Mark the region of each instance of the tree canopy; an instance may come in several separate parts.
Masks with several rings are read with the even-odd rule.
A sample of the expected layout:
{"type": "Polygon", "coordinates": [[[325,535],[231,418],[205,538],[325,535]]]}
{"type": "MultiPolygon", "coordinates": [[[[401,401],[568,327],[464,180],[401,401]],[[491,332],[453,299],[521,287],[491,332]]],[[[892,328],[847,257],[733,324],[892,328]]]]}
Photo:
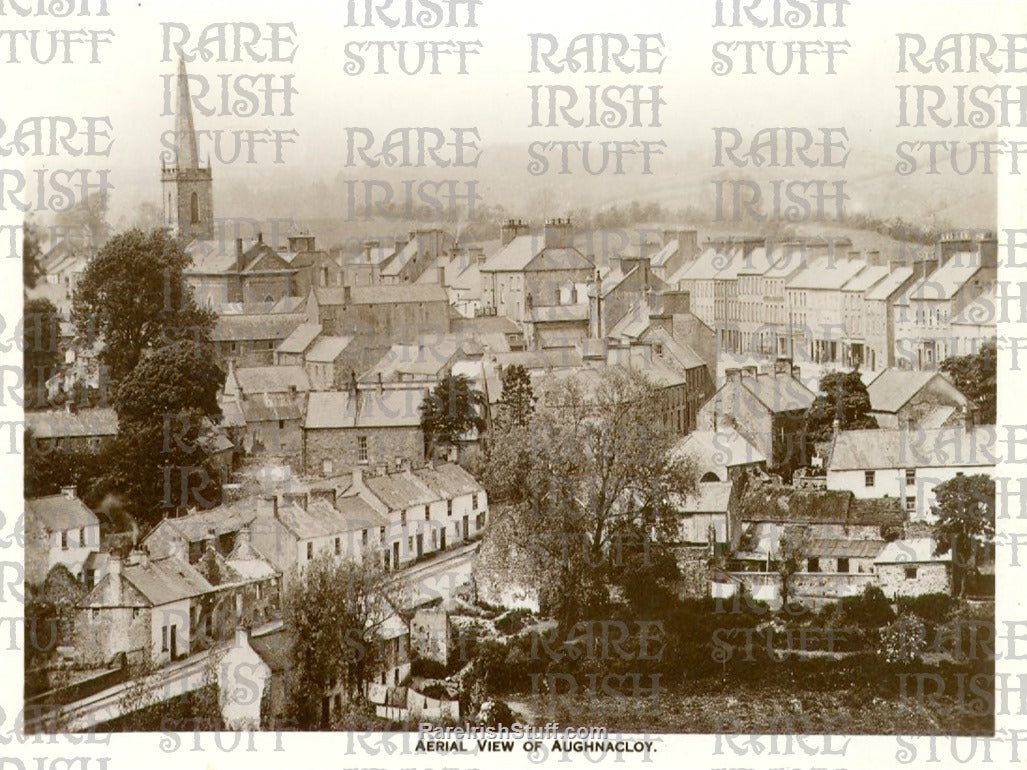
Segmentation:
{"type": "Polygon", "coordinates": [[[821,378],[818,395],[807,411],[805,418],[805,430],[807,439],[816,442],[829,440],[832,434],[834,421],[838,419],[840,430],[872,429],[878,427],[876,419],[870,415],[870,401],[867,389],[860,376],[858,368],[848,372],[828,372],[821,378]]]}
{"type": "Polygon", "coordinates": [[[986,474],[958,475],[934,487],[935,503],[932,507],[932,512],[937,518],[934,525],[938,554],[952,553],[953,563],[953,573],[961,596],[965,594],[966,578],[977,571],[978,553],[985,544],[993,541],[995,534],[995,483],[993,478],[986,474]]]}
{"type": "Polygon", "coordinates": [[[502,398],[498,406],[498,411],[496,417],[496,428],[502,430],[509,426],[527,426],[534,411],[535,399],[530,377],[525,367],[518,365],[513,365],[505,368],[502,373],[502,398]]]}
{"type": "Polygon", "coordinates": [[[951,376],[957,388],[970,399],[978,411],[978,419],[981,424],[995,424],[997,419],[997,350],[994,340],[987,340],[976,354],[948,358],[941,362],[940,369],[951,376]]]}
{"type": "Polygon", "coordinates": [[[471,430],[484,431],[485,423],[482,413],[485,405],[483,394],[474,387],[470,379],[464,375],[455,375],[449,373],[424,400],[421,407],[421,425],[426,446],[426,455],[431,455],[437,447],[457,445],[459,439],[471,430]]]}
{"type": "Polygon", "coordinates": [[[600,609],[608,597],[612,578],[611,561],[623,553],[622,544],[651,539],[650,548],[676,540],[678,521],[671,499],[695,490],[694,466],[670,451],[677,438],[661,424],[658,392],[643,375],[630,370],[607,368],[593,380],[580,375],[546,380],[534,414],[528,425],[510,427],[499,440],[490,442],[490,457],[484,474],[491,501],[505,505],[515,524],[498,530],[513,533],[511,547],[526,548],[552,596],[553,611],[563,623],[572,623],[600,609]]]}
{"type": "Polygon", "coordinates": [[[191,260],[163,230],[155,229],[148,232],[133,230],[117,235],[106,243],[81,276],[74,299],[73,314],[79,341],[88,344],[98,337],[105,343],[100,359],[108,366],[111,381],[117,383],[130,372],[145,351],[180,339],[209,340],[215,319],[214,314],[197,306],[183,279],[183,272],[191,260]]]}
{"type": "Polygon", "coordinates": [[[364,699],[366,681],[382,661],[383,626],[394,613],[393,606],[399,601],[390,575],[383,569],[381,556],[372,551],[364,554],[363,563],[348,559],[337,559],[323,553],[306,565],[303,573],[296,577],[284,598],[284,619],[292,638],[288,676],[289,703],[293,718],[298,727],[310,729],[321,726],[321,698],[327,695],[333,683],[341,682],[351,702],[364,699]]]}
{"type": "Polygon", "coordinates": [[[24,306],[21,340],[22,344],[25,394],[25,407],[30,408],[45,406],[46,402],[45,383],[56,373],[61,362],[60,349],[60,326],[61,318],[57,309],[50,300],[37,298],[27,300],[24,306]]]}

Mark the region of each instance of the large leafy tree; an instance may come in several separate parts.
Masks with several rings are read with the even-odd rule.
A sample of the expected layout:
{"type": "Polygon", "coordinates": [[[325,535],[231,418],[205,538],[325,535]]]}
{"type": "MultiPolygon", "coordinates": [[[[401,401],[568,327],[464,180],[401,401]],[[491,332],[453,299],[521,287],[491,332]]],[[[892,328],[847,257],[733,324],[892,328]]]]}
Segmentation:
{"type": "Polygon", "coordinates": [[[22,252],[23,270],[23,283],[26,288],[34,288],[43,271],[40,262],[42,252],[38,227],[34,220],[28,215],[23,224],[22,252]]]}
{"type": "Polygon", "coordinates": [[[291,715],[297,727],[307,729],[321,727],[321,702],[334,681],[343,683],[352,705],[365,699],[365,684],[382,660],[383,641],[382,630],[387,620],[395,614],[393,607],[400,604],[395,582],[382,566],[382,559],[372,551],[365,554],[362,563],[348,559],[339,559],[323,554],[314,559],[292,583],[284,598],[284,620],[292,636],[288,677],[288,693],[291,715]]]}
{"type": "Polygon", "coordinates": [[[144,352],[180,339],[209,340],[215,320],[214,314],[197,306],[183,279],[183,272],[191,260],[162,229],[147,231],[131,230],[111,238],[90,263],[79,282],[74,299],[74,319],[80,342],[90,343],[98,336],[105,342],[101,360],[108,366],[111,382],[120,382],[135,366],[144,352]]]}
{"type": "Polygon", "coordinates": [[[878,427],[876,419],[870,415],[870,402],[867,389],[860,376],[858,368],[848,372],[830,372],[823,375],[820,382],[819,393],[805,414],[805,433],[808,441],[827,441],[831,436],[835,420],[839,421],[840,430],[870,429],[878,427]]]}
{"type": "Polygon", "coordinates": [[[591,379],[578,375],[567,378],[551,378],[544,383],[535,414],[528,425],[511,427],[500,441],[494,441],[484,479],[492,500],[503,504],[514,524],[496,530],[512,534],[511,548],[526,549],[534,568],[549,592],[551,610],[565,626],[600,610],[607,599],[612,578],[611,557],[626,539],[637,543],[639,534],[649,539],[648,548],[658,548],[677,539],[678,520],[670,499],[695,490],[695,471],[691,464],[669,452],[676,438],[661,425],[658,392],[642,374],[619,368],[607,368],[591,379]]]}
{"type": "Polygon", "coordinates": [[[952,553],[954,577],[960,597],[965,594],[967,576],[977,571],[977,560],[979,551],[985,544],[993,541],[995,534],[995,483],[993,478],[986,474],[959,475],[934,487],[935,503],[932,507],[932,512],[937,518],[934,525],[938,554],[952,553]]]}
{"type": "Polygon", "coordinates": [[[22,325],[22,344],[26,409],[45,405],[46,401],[45,382],[56,373],[60,364],[60,327],[61,317],[56,307],[47,299],[38,298],[25,301],[22,325]]]}
{"type": "Polygon", "coordinates": [[[795,574],[804,570],[811,542],[810,531],[808,527],[792,526],[783,529],[780,534],[776,558],[776,567],[781,580],[781,595],[783,607],[786,611],[791,598],[791,587],[792,579],[795,574]]]}
{"type": "Polygon", "coordinates": [[[979,421],[983,424],[995,424],[997,419],[997,352],[994,340],[989,340],[983,344],[977,353],[956,357],[951,357],[941,362],[940,369],[951,376],[957,388],[972,401],[978,412],[979,421]]]}
{"type": "Polygon", "coordinates": [[[472,430],[484,431],[485,423],[482,415],[485,407],[484,395],[475,388],[470,379],[464,375],[454,375],[450,373],[440,381],[421,404],[421,424],[426,447],[426,455],[432,456],[437,448],[448,446],[456,446],[460,438],[472,430]]]}
{"type": "Polygon", "coordinates": [[[219,502],[220,480],[211,465],[203,440],[206,431],[205,418],[220,413],[217,396],[224,383],[224,374],[214,361],[210,345],[193,341],[180,341],[149,351],[122,381],[115,391],[113,401],[119,420],[119,432],[113,446],[106,481],[110,491],[120,493],[144,521],[152,522],[169,509],[183,507],[209,507],[219,502]]]}

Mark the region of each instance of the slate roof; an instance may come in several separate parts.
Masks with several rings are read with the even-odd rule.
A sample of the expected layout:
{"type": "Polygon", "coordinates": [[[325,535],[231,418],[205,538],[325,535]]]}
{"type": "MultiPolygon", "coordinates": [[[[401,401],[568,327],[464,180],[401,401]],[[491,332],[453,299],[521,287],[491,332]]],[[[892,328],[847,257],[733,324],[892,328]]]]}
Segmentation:
{"type": "Polygon", "coordinates": [[[888,267],[884,266],[868,265],[868,266],[844,284],[841,288],[845,291],[865,292],[884,278],[888,273],[888,267]]]}
{"type": "Polygon", "coordinates": [[[540,234],[518,236],[489,257],[481,268],[481,272],[515,272],[523,270],[527,265],[542,249],[544,245],[544,239],[540,234]]]}
{"type": "Polygon", "coordinates": [[[834,441],[828,471],[919,468],[931,467],[991,467],[998,463],[995,426],[983,425],[974,427],[968,431],[962,424],[934,429],[884,429],[841,431],[834,441]]]}
{"type": "Polygon", "coordinates": [[[484,491],[480,483],[469,473],[458,465],[451,463],[446,463],[432,467],[427,466],[412,472],[420,481],[442,498],[449,498],[484,491]]]}
{"type": "Polygon", "coordinates": [[[353,338],[349,336],[322,336],[315,341],[306,354],[305,361],[313,363],[333,363],[349,346],[353,338]]]}
{"type": "Polygon", "coordinates": [[[932,537],[923,537],[899,540],[888,543],[875,560],[876,564],[926,563],[933,562],[951,562],[951,552],[944,555],[934,555],[936,543],[932,537]]]}
{"type": "Polygon", "coordinates": [[[93,512],[77,497],[69,498],[61,494],[25,499],[26,523],[30,526],[37,526],[50,532],[55,532],[98,525],[99,521],[93,512]]]}
{"type": "Polygon", "coordinates": [[[278,519],[282,525],[299,540],[328,537],[366,528],[367,524],[356,521],[352,515],[343,514],[325,500],[317,499],[309,502],[307,511],[298,504],[279,506],[278,519]]]}
{"type": "Polygon", "coordinates": [[[766,462],[766,456],[734,429],[713,431],[694,431],[678,442],[673,449],[673,453],[712,461],[716,464],[726,467],[766,462]]]}
{"type": "Polygon", "coordinates": [[[526,269],[543,271],[548,270],[594,269],[593,263],[583,256],[579,250],[573,247],[563,248],[548,247],[543,249],[526,265],[526,269]]]}
{"type": "Polygon", "coordinates": [[[322,326],[318,324],[308,323],[301,323],[281,342],[277,348],[277,352],[291,354],[303,354],[322,330],[322,326]]]}
{"type": "Polygon", "coordinates": [[[116,411],[111,408],[91,408],[72,412],[65,410],[31,411],[25,412],[25,426],[37,438],[65,438],[111,436],[116,435],[118,430],[118,421],[116,411]]]}
{"type": "Polygon", "coordinates": [[[309,398],[306,418],[303,428],[308,429],[328,429],[368,427],[420,427],[420,407],[425,395],[423,389],[391,389],[378,393],[376,389],[358,390],[354,398],[347,391],[321,392],[312,393],[309,398]]]}
{"type": "Polygon", "coordinates": [[[681,511],[692,514],[699,513],[718,513],[727,511],[733,485],[731,482],[704,482],[699,484],[697,493],[686,496],[680,507],[681,511]]]}
{"type": "Polygon", "coordinates": [[[364,486],[383,502],[390,510],[401,510],[413,505],[422,505],[437,501],[441,499],[438,494],[411,472],[399,472],[364,478],[364,486]]]}
{"type": "Polygon", "coordinates": [[[305,369],[298,365],[286,366],[235,367],[234,371],[237,382],[245,395],[252,395],[262,393],[273,393],[290,392],[293,388],[299,392],[305,392],[310,390],[310,383],[305,369]]]}
{"type": "Polygon", "coordinates": [[[208,593],[215,589],[197,569],[185,561],[173,556],[161,558],[151,558],[145,567],[140,564],[123,564],[121,577],[142,594],[151,606],[159,606],[208,593]]]}
{"type": "Polygon", "coordinates": [[[948,262],[936,269],[928,276],[913,283],[907,292],[906,297],[912,299],[943,300],[950,299],[969,281],[982,269],[975,254],[961,252],[951,256],[948,262]]]}
{"type": "Polygon", "coordinates": [[[587,322],[589,317],[589,307],[587,303],[572,305],[536,306],[531,309],[531,318],[533,323],[572,322],[587,322]]]}
{"type": "MultiPolygon", "coordinates": [[[[258,517],[257,502],[252,499],[239,501],[207,510],[194,512],[181,517],[164,519],[157,525],[169,527],[176,532],[188,542],[200,542],[210,537],[212,529],[214,536],[237,532],[245,526],[249,526],[258,517]]],[[[145,543],[149,536],[142,541],[145,543]]]]}
{"type": "Polygon", "coordinates": [[[943,375],[936,371],[917,371],[889,368],[880,373],[876,378],[867,385],[867,389],[872,411],[896,413],[934,379],[943,375]]]}
{"type": "MultiPolygon", "coordinates": [[[[815,394],[803,385],[798,379],[786,374],[759,374],[755,377],[748,375],[741,375],[741,387],[750,393],[766,408],[773,413],[805,410],[815,401],[815,394]]],[[[734,380],[730,380],[722,386],[721,391],[738,386],[734,380]]]]}
{"type": "MultiPolygon", "coordinates": [[[[393,304],[435,302],[445,302],[448,306],[448,295],[444,287],[434,284],[413,284],[385,285],[364,285],[351,287],[350,305],[393,304]]],[[[345,287],[315,287],[314,292],[319,304],[326,305],[345,305],[345,287]]]]}
{"type": "Polygon", "coordinates": [[[791,278],[786,284],[786,288],[804,290],[836,290],[841,288],[868,265],[864,260],[855,260],[821,257],[813,262],[810,266],[791,278]]]}
{"type": "Polygon", "coordinates": [[[867,290],[864,296],[868,300],[881,301],[886,300],[900,288],[902,284],[910,278],[913,274],[913,268],[908,266],[901,266],[889,272],[887,276],[871,288],[867,290]]]}

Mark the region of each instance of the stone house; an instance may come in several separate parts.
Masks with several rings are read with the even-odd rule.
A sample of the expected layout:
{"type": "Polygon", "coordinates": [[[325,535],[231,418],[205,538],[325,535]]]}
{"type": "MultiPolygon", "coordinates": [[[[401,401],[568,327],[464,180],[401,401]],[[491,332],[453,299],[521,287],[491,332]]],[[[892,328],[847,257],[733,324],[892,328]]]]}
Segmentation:
{"type": "Polygon", "coordinates": [[[774,373],[758,374],[752,367],[745,370],[729,370],[726,381],[700,409],[697,422],[699,430],[716,431],[733,428],[760,451],[768,460],[768,469],[773,472],[804,465],[807,453],[802,426],[805,413],[816,397],[793,373],[788,360],[776,362],[774,373]]]}
{"type": "Polygon", "coordinates": [[[922,428],[936,428],[963,422],[963,412],[971,407],[970,401],[952,382],[945,374],[937,371],[913,371],[906,369],[891,368],[883,371],[867,384],[867,390],[870,401],[870,415],[876,419],[880,428],[894,429],[910,425],[922,428]]]}
{"type": "Polygon", "coordinates": [[[401,458],[417,463],[422,462],[425,450],[420,411],[426,392],[419,389],[360,390],[316,392],[311,394],[302,430],[302,466],[306,474],[332,476],[357,466],[386,464],[401,458]]]}
{"type": "Polygon", "coordinates": [[[50,571],[59,564],[67,568],[72,575],[91,587],[94,576],[86,574],[88,557],[100,549],[101,528],[98,517],[77,497],[75,487],[65,487],[60,494],[25,500],[25,579],[28,586],[41,587],[50,571]]]}
{"type": "Polygon", "coordinates": [[[915,596],[934,593],[950,593],[952,588],[952,560],[951,553],[941,556],[935,555],[936,541],[929,536],[895,541],[887,544],[875,559],[877,582],[887,597],[894,599],[903,596],[915,596]]]}
{"type": "Polygon", "coordinates": [[[219,315],[212,333],[212,339],[221,363],[226,365],[231,360],[236,367],[271,366],[274,362],[276,346],[289,337],[305,319],[305,315],[293,313],[257,313],[259,314],[219,315]]]}
{"type": "Polygon", "coordinates": [[[227,239],[193,240],[183,249],[192,259],[192,264],[186,267],[183,273],[198,305],[220,312],[224,306],[237,303],[273,305],[285,297],[293,295],[295,269],[265,242],[259,232],[256,241],[245,241],[241,238],[237,238],[233,247],[227,239]]]}
{"type": "Polygon", "coordinates": [[[35,447],[41,452],[53,451],[74,452],[100,452],[114,439],[118,431],[118,420],[116,412],[111,408],[87,408],[73,411],[69,409],[62,410],[30,411],[25,412],[25,427],[27,432],[31,432],[31,440],[35,442],[35,447]]]}
{"type": "Polygon", "coordinates": [[[303,366],[234,367],[230,365],[221,401],[237,404],[246,423],[241,443],[247,453],[265,452],[290,458],[298,458],[302,449],[302,420],[311,383],[303,366]]]}

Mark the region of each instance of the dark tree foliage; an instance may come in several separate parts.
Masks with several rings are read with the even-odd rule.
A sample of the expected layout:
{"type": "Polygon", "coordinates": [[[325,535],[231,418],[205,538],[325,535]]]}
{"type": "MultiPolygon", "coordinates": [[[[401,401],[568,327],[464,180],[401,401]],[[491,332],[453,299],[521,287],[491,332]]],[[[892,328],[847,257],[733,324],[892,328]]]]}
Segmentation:
{"type": "Polygon", "coordinates": [[[484,396],[465,375],[456,375],[448,374],[425,399],[421,407],[421,424],[425,442],[426,455],[431,456],[436,448],[457,445],[459,439],[471,430],[484,431],[485,423],[482,415],[485,405],[484,396]]]}
{"type": "Polygon", "coordinates": [[[49,299],[36,298],[25,301],[23,317],[21,340],[22,344],[26,409],[45,407],[47,401],[45,387],[47,380],[56,374],[61,363],[60,348],[60,313],[49,299]]]}
{"type": "Polygon", "coordinates": [[[993,542],[995,535],[995,480],[986,473],[957,476],[936,486],[934,490],[936,504],[932,506],[932,513],[937,517],[934,528],[939,554],[952,553],[953,572],[960,597],[965,594],[967,577],[976,573],[979,553],[986,544],[993,542]]]}
{"type": "Polygon", "coordinates": [[[535,409],[535,398],[532,387],[530,377],[525,367],[518,365],[512,365],[503,370],[502,377],[503,393],[496,418],[496,428],[502,430],[507,427],[518,426],[527,426],[535,409]]]}
{"type": "Polygon", "coordinates": [[[834,421],[838,419],[840,430],[872,429],[878,427],[876,419],[870,415],[870,402],[867,389],[860,376],[858,368],[848,372],[829,372],[822,376],[818,395],[807,411],[805,422],[805,429],[807,440],[816,442],[829,440],[833,430],[834,421]]]}
{"type": "Polygon", "coordinates": [[[56,494],[65,486],[76,486],[80,494],[87,503],[95,502],[91,493],[96,482],[104,473],[109,464],[106,454],[86,451],[73,451],[55,448],[48,440],[37,440],[30,431],[26,430],[24,438],[25,456],[24,493],[26,498],[30,498],[56,494]]]}
{"type": "Polygon", "coordinates": [[[215,318],[214,313],[197,307],[183,279],[183,270],[191,261],[162,229],[149,231],[131,230],[111,238],[91,262],[80,280],[74,299],[74,319],[80,343],[89,344],[99,337],[105,343],[100,359],[108,366],[111,380],[116,383],[128,375],[145,351],[179,340],[209,341],[215,318]]]}
{"type": "Polygon", "coordinates": [[[224,383],[224,374],[215,362],[209,345],[190,341],[179,341],[148,352],[116,389],[113,401],[119,420],[119,431],[111,450],[109,466],[104,481],[109,490],[121,494],[144,522],[153,523],[170,509],[193,507],[208,508],[220,501],[220,479],[213,467],[203,441],[206,417],[220,413],[217,396],[224,383]]]}
{"type": "Polygon", "coordinates": [[[42,253],[38,228],[34,221],[28,216],[23,225],[23,239],[22,243],[23,257],[23,283],[26,288],[34,288],[42,272],[40,261],[42,253]]]}
{"type": "Polygon", "coordinates": [[[978,421],[982,424],[994,425],[997,419],[997,355],[996,344],[992,339],[983,344],[977,353],[963,356],[949,358],[941,362],[940,369],[951,376],[957,388],[969,398],[978,411],[978,421]]]}

